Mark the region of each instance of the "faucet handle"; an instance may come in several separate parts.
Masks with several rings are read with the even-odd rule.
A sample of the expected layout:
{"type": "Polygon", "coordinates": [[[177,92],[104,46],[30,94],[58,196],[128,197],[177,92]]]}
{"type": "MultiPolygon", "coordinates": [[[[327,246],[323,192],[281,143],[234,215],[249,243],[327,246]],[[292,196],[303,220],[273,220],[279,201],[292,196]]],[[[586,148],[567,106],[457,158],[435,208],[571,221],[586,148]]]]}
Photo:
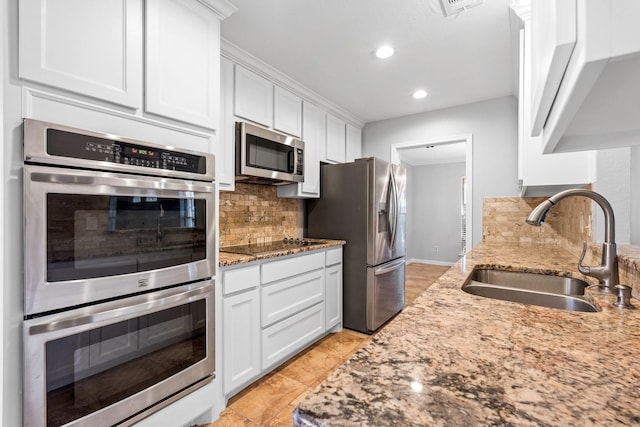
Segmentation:
{"type": "Polygon", "coordinates": [[[587,243],[585,240],[583,243],[583,247],[581,255],[578,262],[578,269],[582,274],[586,275],[590,275],[591,271],[591,267],[583,265],[583,261],[586,254],[587,248],[587,243]]]}

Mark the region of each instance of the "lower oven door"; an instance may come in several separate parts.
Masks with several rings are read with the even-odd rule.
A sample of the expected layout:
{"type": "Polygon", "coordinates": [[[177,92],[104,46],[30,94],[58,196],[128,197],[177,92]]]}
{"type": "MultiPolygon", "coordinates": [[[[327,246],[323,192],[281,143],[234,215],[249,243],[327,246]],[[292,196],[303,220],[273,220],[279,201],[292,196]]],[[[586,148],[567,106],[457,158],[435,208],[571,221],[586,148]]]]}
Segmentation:
{"type": "Polygon", "coordinates": [[[214,374],[214,304],[213,281],[204,281],[24,321],[24,426],[109,426],[122,423],[126,425],[157,409],[168,401],[211,381],[214,374]]]}

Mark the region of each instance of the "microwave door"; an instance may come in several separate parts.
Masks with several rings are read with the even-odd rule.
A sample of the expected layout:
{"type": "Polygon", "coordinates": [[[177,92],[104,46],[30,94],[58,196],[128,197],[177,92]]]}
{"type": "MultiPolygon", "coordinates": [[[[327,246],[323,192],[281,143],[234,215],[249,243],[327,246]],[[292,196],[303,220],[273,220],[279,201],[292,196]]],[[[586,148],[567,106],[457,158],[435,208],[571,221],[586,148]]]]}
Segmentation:
{"type": "Polygon", "coordinates": [[[287,135],[244,122],[238,122],[236,140],[237,153],[236,170],[236,180],[241,181],[269,184],[277,184],[281,182],[303,182],[303,158],[304,142],[287,135]]]}

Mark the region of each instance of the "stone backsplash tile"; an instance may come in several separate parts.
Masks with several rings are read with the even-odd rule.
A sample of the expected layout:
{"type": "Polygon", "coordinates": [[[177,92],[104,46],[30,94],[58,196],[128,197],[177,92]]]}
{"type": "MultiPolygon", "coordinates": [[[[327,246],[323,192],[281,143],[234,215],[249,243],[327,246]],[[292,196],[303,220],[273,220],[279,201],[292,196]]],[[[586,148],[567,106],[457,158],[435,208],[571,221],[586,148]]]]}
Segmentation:
{"type": "Polygon", "coordinates": [[[576,197],[564,199],[550,210],[545,222],[541,227],[531,226],[524,221],[537,205],[544,201],[547,197],[507,197],[505,198],[488,198],[483,201],[483,240],[491,242],[505,242],[540,243],[558,245],[568,250],[572,250],[582,246],[582,241],[591,241],[591,208],[589,199],[576,197]]]}
{"type": "Polygon", "coordinates": [[[301,228],[300,220],[303,215],[303,203],[297,199],[277,198],[277,188],[274,186],[236,183],[234,192],[220,192],[219,224],[220,232],[220,247],[267,242],[274,240],[280,240],[285,237],[301,237],[301,228]]]}

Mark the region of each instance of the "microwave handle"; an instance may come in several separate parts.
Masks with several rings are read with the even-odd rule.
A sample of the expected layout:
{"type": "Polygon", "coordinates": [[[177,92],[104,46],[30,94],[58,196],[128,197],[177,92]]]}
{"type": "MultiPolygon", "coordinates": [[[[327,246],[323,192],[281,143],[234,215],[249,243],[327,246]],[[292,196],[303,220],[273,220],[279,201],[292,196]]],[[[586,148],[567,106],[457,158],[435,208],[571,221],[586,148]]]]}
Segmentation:
{"type": "Polygon", "coordinates": [[[90,324],[94,326],[98,323],[120,318],[137,317],[154,312],[159,308],[165,309],[191,302],[197,300],[200,295],[213,291],[212,283],[206,281],[207,285],[184,291],[177,289],[169,289],[162,292],[158,292],[127,298],[110,303],[105,307],[104,304],[88,307],[75,316],[50,319],[45,322],[29,326],[29,335],[35,335],[79,327],[90,324]]]}
{"type": "Polygon", "coordinates": [[[295,148],[288,152],[288,167],[289,173],[295,173],[296,169],[296,161],[295,148]]]}

